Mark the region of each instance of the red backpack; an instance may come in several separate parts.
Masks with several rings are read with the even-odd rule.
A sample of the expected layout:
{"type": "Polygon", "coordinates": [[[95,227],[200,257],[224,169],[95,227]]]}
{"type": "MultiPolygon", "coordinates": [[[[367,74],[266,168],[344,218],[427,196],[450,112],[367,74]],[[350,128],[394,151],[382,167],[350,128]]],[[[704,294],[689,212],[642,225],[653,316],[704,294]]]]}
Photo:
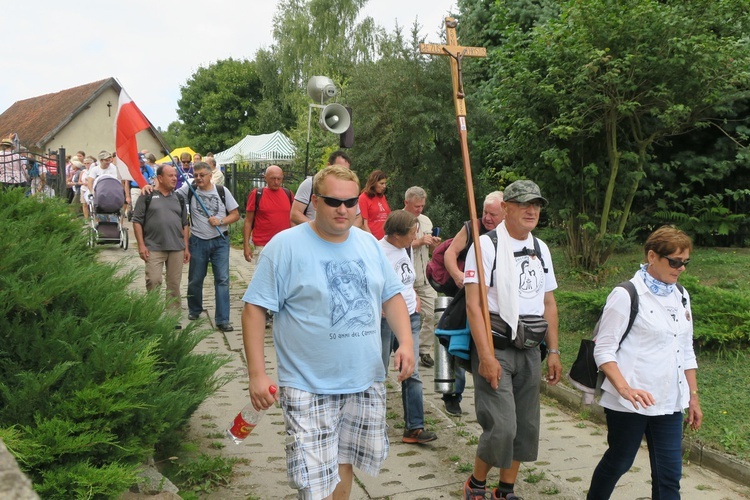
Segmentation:
{"type": "MultiPolygon", "coordinates": [[[[459,288],[446,268],[444,261],[444,253],[450,245],[454,238],[450,238],[441,243],[433,252],[432,257],[426,268],[426,277],[433,288],[438,292],[453,297],[458,293],[459,288]]],[[[466,221],[464,224],[467,236],[467,242],[465,246],[459,253],[457,257],[457,263],[459,270],[463,271],[464,268],[466,255],[472,243],[472,238],[471,221],[466,221]]],[[[480,233],[485,230],[480,222],[480,233]]]]}
{"type": "MultiPolygon", "coordinates": [[[[432,257],[426,267],[426,277],[433,288],[438,292],[450,296],[454,296],[458,292],[458,288],[445,266],[444,259],[444,253],[450,245],[454,238],[450,238],[440,243],[433,252],[432,257]]],[[[463,270],[464,260],[459,260],[458,265],[459,269],[463,270]]]]}

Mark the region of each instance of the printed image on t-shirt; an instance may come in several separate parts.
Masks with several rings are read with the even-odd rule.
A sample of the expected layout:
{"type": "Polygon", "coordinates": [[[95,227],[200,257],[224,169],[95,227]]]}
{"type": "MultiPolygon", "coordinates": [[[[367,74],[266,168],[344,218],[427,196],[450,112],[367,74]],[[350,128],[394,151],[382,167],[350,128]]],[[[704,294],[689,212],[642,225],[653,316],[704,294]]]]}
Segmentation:
{"type": "Polygon", "coordinates": [[[531,298],[536,296],[540,293],[544,293],[544,271],[541,262],[539,258],[533,258],[525,255],[516,258],[516,266],[519,271],[518,280],[519,293],[522,298],[531,298]]]}
{"type": "Polygon", "coordinates": [[[339,326],[353,327],[367,325],[371,325],[373,320],[373,309],[368,300],[368,283],[364,263],[360,258],[360,260],[334,261],[327,261],[323,262],[328,289],[330,293],[330,311],[331,327],[339,326]]]}
{"type": "MultiPolygon", "coordinates": [[[[199,190],[196,190],[198,196],[201,200],[207,211],[208,211],[209,217],[217,216],[219,213],[220,203],[220,199],[217,193],[205,193],[199,190]]],[[[199,208],[200,213],[204,215],[202,208],[199,208]]]]}
{"type": "Polygon", "coordinates": [[[395,269],[400,280],[404,286],[409,287],[413,286],[416,279],[416,277],[412,268],[409,263],[408,257],[401,259],[396,263],[395,269]]]}

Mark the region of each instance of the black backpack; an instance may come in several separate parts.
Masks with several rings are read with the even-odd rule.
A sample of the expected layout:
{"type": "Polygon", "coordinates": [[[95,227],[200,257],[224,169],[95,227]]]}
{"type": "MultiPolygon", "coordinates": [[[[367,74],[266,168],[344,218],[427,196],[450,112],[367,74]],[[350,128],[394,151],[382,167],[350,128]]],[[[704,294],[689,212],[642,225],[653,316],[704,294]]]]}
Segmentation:
{"type": "MultiPolygon", "coordinates": [[[[594,358],[595,339],[598,334],[603,310],[603,308],[594,327],[591,339],[581,339],[578,355],[571,367],[568,377],[578,388],[585,391],[596,389],[601,386],[604,377],[603,373],[599,371],[594,358]]],[[[618,284],[616,287],[621,287],[627,290],[631,303],[629,317],[627,326],[619,343],[620,347],[631,330],[639,310],[639,298],[634,285],[632,281],[627,280],[618,284]]],[[[687,307],[687,299],[684,294],[684,288],[681,284],[677,283],[675,285],[682,295],[682,301],[683,307],[687,307]]]]}

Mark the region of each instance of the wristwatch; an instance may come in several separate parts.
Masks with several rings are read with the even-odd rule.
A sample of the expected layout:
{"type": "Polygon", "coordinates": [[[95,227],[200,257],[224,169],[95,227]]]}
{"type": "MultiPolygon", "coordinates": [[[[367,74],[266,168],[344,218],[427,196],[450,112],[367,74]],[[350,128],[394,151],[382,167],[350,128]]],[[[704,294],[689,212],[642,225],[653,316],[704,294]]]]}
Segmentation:
{"type": "Polygon", "coordinates": [[[218,225],[223,225],[223,218],[220,218],[219,221],[220,224],[218,225]]]}
{"type": "Polygon", "coordinates": [[[557,349],[548,349],[548,353],[551,354],[555,354],[560,355],[560,351],[557,349]]]}

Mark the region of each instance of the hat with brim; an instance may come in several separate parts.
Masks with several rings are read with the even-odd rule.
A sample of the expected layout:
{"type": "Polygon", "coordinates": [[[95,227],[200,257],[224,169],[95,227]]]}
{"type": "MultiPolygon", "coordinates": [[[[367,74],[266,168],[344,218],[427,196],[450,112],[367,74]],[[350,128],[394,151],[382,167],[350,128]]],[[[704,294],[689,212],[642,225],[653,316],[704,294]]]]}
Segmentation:
{"type": "Polygon", "coordinates": [[[98,159],[102,160],[104,159],[108,159],[112,158],[112,154],[109,152],[105,150],[102,150],[98,155],[98,159]]]}
{"type": "Polygon", "coordinates": [[[71,160],[71,163],[74,167],[79,169],[84,167],[84,164],[78,160],[71,160]]]}
{"type": "Polygon", "coordinates": [[[9,139],[3,139],[0,141],[0,145],[5,146],[13,146],[13,142],[9,139]]]}
{"type": "Polygon", "coordinates": [[[544,206],[548,206],[548,201],[542,196],[539,186],[531,180],[519,180],[512,183],[506,187],[503,196],[504,202],[516,202],[521,203],[539,200],[544,206]]]}

